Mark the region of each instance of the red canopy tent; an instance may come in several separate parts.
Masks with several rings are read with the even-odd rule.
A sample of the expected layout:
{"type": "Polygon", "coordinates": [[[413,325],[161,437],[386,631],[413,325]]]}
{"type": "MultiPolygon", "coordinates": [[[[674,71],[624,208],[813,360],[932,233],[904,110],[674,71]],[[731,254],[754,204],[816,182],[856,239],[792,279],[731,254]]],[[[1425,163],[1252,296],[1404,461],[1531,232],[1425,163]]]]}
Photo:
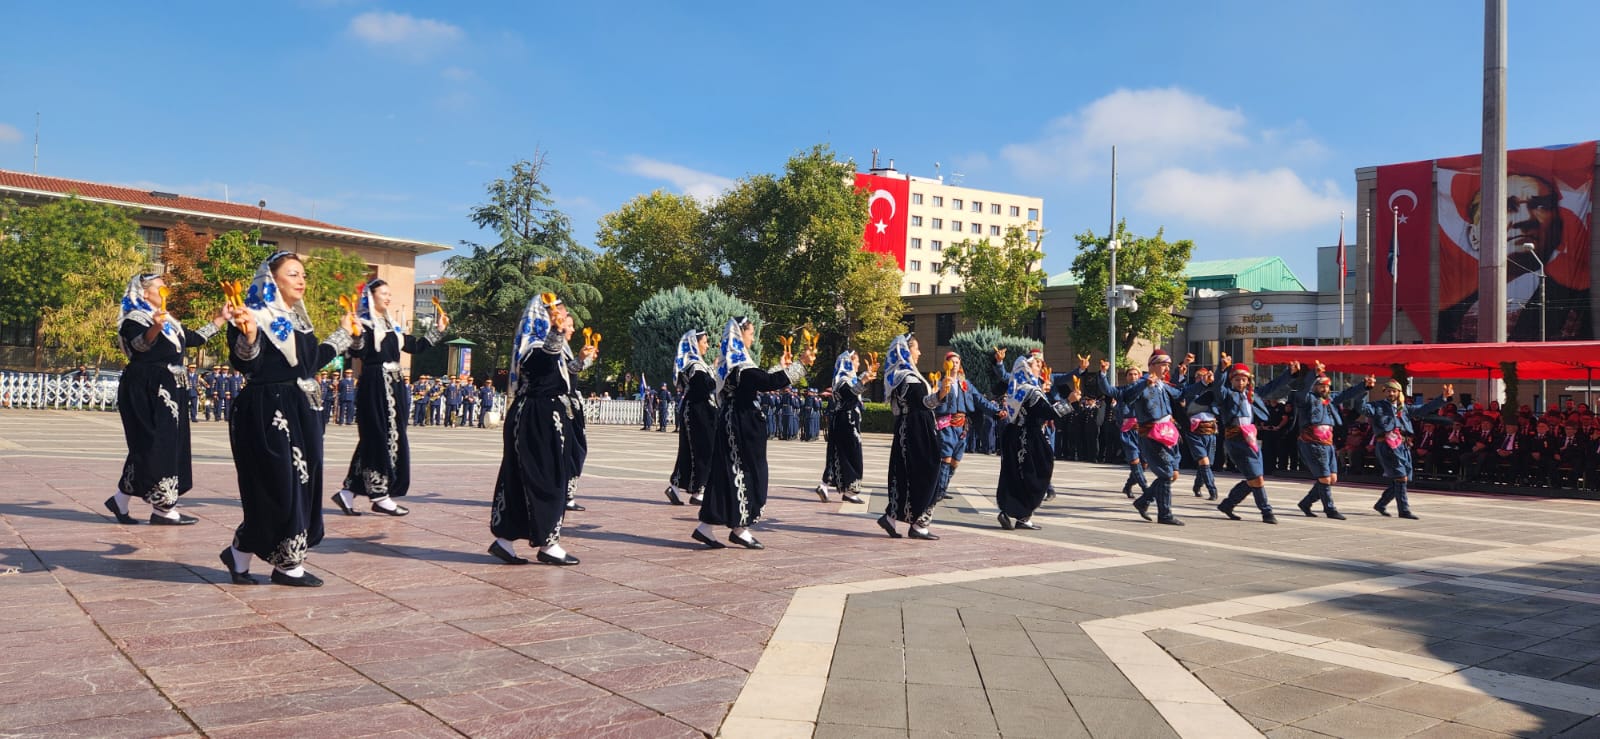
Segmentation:
{"type": "Polygon", "coordinates": [[[1330,371],[1387,376],[1393,364],[1403,364],[1409,376],[1460,379],[1498,379],[1502,377],[1501,362],[1515,362],[1518,380],[1590,380],[1600,369],[1600,341],[1498,343],[1362,345],[1354,346],[1288,346],[1256,348],[1253,360],[1259,364],[1286,364],[1292,360],[1307,364],[1320,360],[1330,371]]]}

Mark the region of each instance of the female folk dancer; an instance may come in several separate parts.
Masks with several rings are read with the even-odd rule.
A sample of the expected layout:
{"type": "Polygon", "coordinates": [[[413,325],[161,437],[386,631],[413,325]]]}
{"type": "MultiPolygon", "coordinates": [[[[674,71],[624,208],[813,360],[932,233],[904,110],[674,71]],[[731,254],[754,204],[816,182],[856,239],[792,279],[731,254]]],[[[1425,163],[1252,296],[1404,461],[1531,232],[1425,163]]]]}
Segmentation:
{"type": "Polygon", "coordinates": [[[910,523],[910,538],[925,540],[938,540],[929,530],[935,507],[940,459],[940,445],[933,411],[952,390],[954,378],[945,377],[936,393],[930,394],[928,384],[916,367],[921,352],[915,336],[909,333],[895,338],[886,351],[884,374],[894,421],[887,482],[888,505],[885,514],[878,519],[878,524],[893,538],[901,538],[894,521],[910,523]]]}
{"type": "MultiPolygon", "coordinates": [[[[516,554],[515,541],[525,539],[539,548],[536,557],[540,563],[562,566],[578,565],[579,559],[567,553],[559,544],[561,526],[565,511],[571,468],[566,447],[569,406],[567,399],[571,389],[566,356],[573,323],[565,305],[552,293],[536,295],[527,306],[515,340],[513,362],[508,391],[512,398],[503,429],[503,457],[493,496],[490,529],[496,538],[487,551],[507,564],[524,565],[530,561],[516,554]]],[[[595,349],[586,345],[581,356],[592,359],[595,349]]]]}
{"type": "Polygon", "coordinates": [[[363,363],[356,388],[355,414],[359,437],[342,489],[333,495],[333,502],[348,516],[362,515],[354,507],[354,495],[368,496],[373,512],[403,517],[410,511],[392,500],[408,493],[410,457],[407,430],[410,398],[399,366],[400,352],[420,354],[438,343],[442,332],[448,325],[448,317],[441,311],[424,338],[418,339],[403,333],[400,325],[391,318],[392,291],[384,280],[376,279],[364,285],[356,317],[365,330],[353,339],[350,354],[363,363]]]}
{"type": "Polygon", "coordinates": [[[129,515],[128,506],[131,497],[139,497],[152,506],[151,525],[190,525],[199,520],[175,510],[180,496],[192,487],[189,398],[183,360],[184,349],[201,346],[220,329],[226,313],[220,311],[210,324],[189,332],[166,311],[165,286],[162,276],[151,273],[133,276],[122,299],[118,331],[119,345],[129,359],[118,387],[118,410],[129,450],[116,493],[104,503],[120,524],[138,524],[138,520],[129,515]]]}
{"type": "Polygon", "coordinates": [[[748,527],[759,521],[767,497],[768,479],[766,422],[759,404],[759,393],[786,388],[803,376],[803,365],[809,365],[814,355],[808,347],[796,363],[786,351],[778,366],[769,372],[759,369],[748,354],[755,337],[753,323],[745,317],[735,317],[723,329],[716,373],[718,405],[710,472],[699,514],[700,523],[691,536],[712,550],[726,547],[713,536],[713,526],[730,526],[729,541],[750,549],[763,549],[763,545],[748,532],[748,527]]]}
{"type": "Polygon", "coordinates": [[[847,349],[837,357],[832,380],[832,398],[829,410],[829,431],[827,436],[823,480],[815,489],[823,502],[827,502],[830,485],[838,488],[843,502],[864,503],[859,496],[859,483],[863,476],[863,458],[860,427],[863,387],[875,377],[874,368],[867,367],[865,374],[858,374],[857,368],[859,360],[856,352],[847,349]]]}
{"type": "Polygon", "coordinates": [[[1042,527],[1030,521],[1031,517],[1045,499],[1050,486],[1054,461],[1053,450],[1043,424],[1065,418],[1070,409],[1069,404],[1079,400],[1080,393],[1074,389],[1063,402],[1051,403],[1047,396],[1051,388],[1050,378],[1041,375],[1041,361],[1038,355],[1029,354],[1017,359],[1009,379],[1005,403],[1008,422],[1001,432],[1001,467],[997,486],[998,520],[1002,528],[1036,530],[1042,527]]]}
{"type": "Polygon", "coordinates": [[[689,493],[689,503],[697,505],[701,503],[711,467],[712,444],[716,413],[712,400],[717,384],[703,358],[709,343],[707,331],[692,328],[680,338],[675,367],[683,417],[678,429],[678,452],[675,465],[665,493],[672,505],[684,505],[680,491],[689,493]]]}
{"type": "Polygon", "coordinates": [[[271,582],[284,585],[308,587],[322,586],[322,580],[304,569],[306,554],[324,537],[321,511],[323,436],[319,412],[321,393],[315,378],[318,370],[349,347],[355,327],[355,315],[346,312],[339,328],[324,341],[318,341],[305,306],[306,274],[301,258],[291,252],[277,252],[260,265],[243,304],[228,332],[231,365],[245,375],[246,383],[236,401],[230,425],[230,438],[244,515],[231,544],[220,555],[235,584],[255,584],[248,570],[252,555],[260,557],[273,567],[271,582]]]}

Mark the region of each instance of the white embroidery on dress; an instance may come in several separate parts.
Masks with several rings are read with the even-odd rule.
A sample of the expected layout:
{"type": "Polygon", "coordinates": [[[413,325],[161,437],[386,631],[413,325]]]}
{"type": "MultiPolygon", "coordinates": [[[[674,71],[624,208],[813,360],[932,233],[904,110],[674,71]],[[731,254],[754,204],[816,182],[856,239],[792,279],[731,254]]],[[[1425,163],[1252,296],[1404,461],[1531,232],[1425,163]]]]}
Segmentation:
{"type": "Polygon", "coordinates": [[[307,532],[301,532],[285,540],[280,542],[272,553],[263,558],[271,565],[281,570],[289,570],[302,564],[309,549],[307,532]]]}
{"type": "Polygon", "coordinates": [[[389,478],[379,470],[363,469],[363,483],[369,497],[386,497],[389,493],[389,478]]]}
{"type": "Polygon", "coordinates": [[[307,464],[303,456],[302,450],[297,446],[292,446],[291,449],[294,466],[298,474],[300,484],[306,484],[310,482],[310,477],[307,464]]]}
{"type": "Polygon", "coordinates": [[[270,424],[284,432],[287,437],[289,434],[289,425],[281,410],[275,410],[273,419],[270,424]]]}
{"type": "Polygon", "coordinates": [[[168,408],[172,416],[175,421],[179,419],[179,408],[166,387],[160,387],[157,394],[161,400],[168,408]]]}
{"type": "Polygon", "coordinates": [[[179,482],[177,476],[167,476],[159,479],[153,487],[144,497],[149,504],[158,509],[169,509],[178,502],[179,494],[179,482]]]}

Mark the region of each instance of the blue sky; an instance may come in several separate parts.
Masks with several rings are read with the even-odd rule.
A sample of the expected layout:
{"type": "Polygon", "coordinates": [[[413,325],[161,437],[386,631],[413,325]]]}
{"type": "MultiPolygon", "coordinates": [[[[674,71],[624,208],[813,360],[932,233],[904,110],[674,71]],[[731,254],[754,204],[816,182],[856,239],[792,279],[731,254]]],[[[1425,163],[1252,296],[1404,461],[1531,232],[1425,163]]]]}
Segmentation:
{"type": "MultiPolygon", "coordinates": [[[[1065,271],[1075,251],[1072,234],[1107,229],[1109,146],[1119,145],[1119,212],[1136,232],[1195,239],[1197,259],[1281,254],[1308,285],[1314,282],[1314,247],[1336,241],[1341,208],[1353,219],[1355,167],[1477,152],[1480,140],[1482,5],[1474,2],[801,3],[412,3],[312,0],[296,3],[10,3],[0,75],[0,169],[31,170],[35,111],[42,115],[40,174],[142,186],[248,202],[384,234],[447,243],[491,239],[466,220],[467,208],[483,199],[484,184],[539,148],[548,153],[548,180],[581,239],[592,243],[596,220],[634,196],[657,188],[709,196],[749,173],[777,171],[791,153],[823,141],[865,166],[874,147],[913,175],[960,172],[967,186],[1043,196],[1048,272],[1065,271]]],[[[1600,137],[1600,99],[1590,73],[1600,66],[1600,4],[1575,0],[1511,3],[1508,142],[1514,149],[1600,137]]],[[[435,258],[418,272],[440,272],[435,258]]]]}

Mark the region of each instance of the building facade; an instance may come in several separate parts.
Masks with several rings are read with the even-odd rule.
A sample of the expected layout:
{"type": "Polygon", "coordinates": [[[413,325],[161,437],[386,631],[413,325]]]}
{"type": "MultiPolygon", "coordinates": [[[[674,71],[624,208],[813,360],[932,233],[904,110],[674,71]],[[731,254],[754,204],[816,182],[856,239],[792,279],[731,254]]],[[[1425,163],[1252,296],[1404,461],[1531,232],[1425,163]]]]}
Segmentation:
{"type": "MultiPolygon", "coordinates": [[[[416,313],[408,298],[414,294],[415,261],[418,256],[448,250],[448,246],[415,240],[385,236],[267,209],[264,201],[257,204],[236,203],[128,187],[0,170],[0,199],[11,200],[23,206],[37,206],[71,197],[123,208],[137,225],[155,263],[160,263],[160,251],[166,247],[168,231],[182,224],[202,235],[215,235],[234,230],[260,230],[262,244],[303,254],[319,248],[335,248],[365,260],[370,275],[387,280],[402,314],[416,313]]],[[[37,346],[32,325],[0,325],[0,366],[28,370],[45,368],[47,360],[37,346]]]]}
{"type": "Polygon", "coordinates": [[[901,295],[943,295],[961,290],[961,280],[954,273],[944,272],[942,250],[969,240],[974,243],[987,239],[994,245],[1002,242],[1009,228],[1021,228],[1031,242],[1039,243],[1043,227],[1043,198],[978,189],[947,183],[943,177],[926,178],[895,171],[892,159],[889,166],[856,175],[856,185],[869,193],[870,216],[865,239],[867,249],[894,255],[903,273],[901,295]]]}

